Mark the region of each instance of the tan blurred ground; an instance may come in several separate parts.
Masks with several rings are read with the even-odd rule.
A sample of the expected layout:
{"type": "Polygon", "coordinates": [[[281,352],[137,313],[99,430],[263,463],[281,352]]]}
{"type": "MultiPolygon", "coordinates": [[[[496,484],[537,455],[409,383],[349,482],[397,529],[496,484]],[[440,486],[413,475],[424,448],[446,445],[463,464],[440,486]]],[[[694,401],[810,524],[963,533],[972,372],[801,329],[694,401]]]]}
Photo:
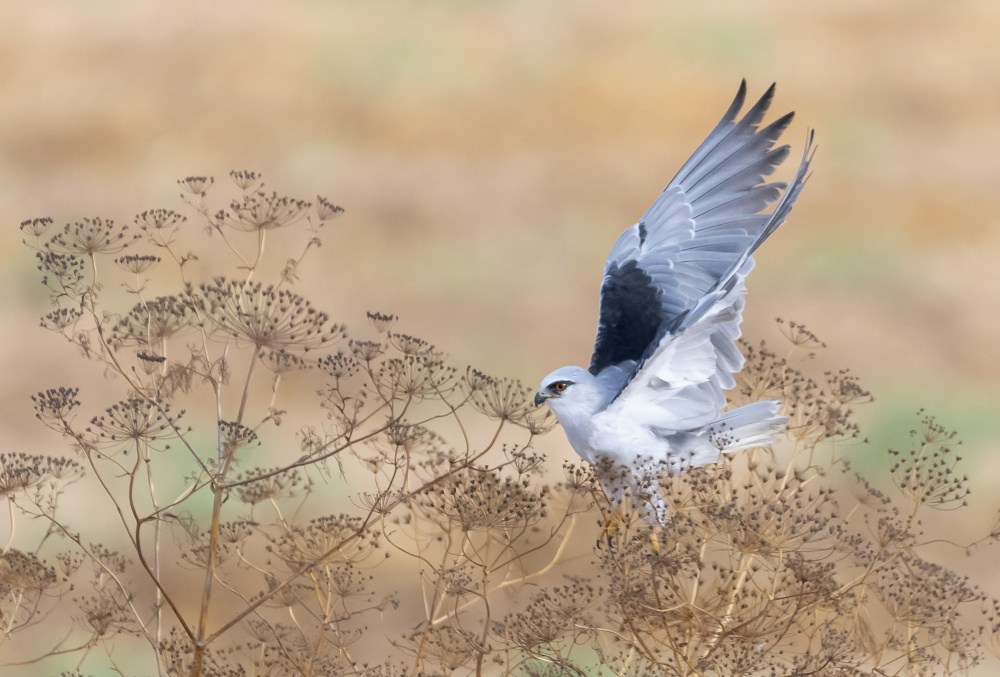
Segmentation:
{"type": "Polygon", "coordinates": [[[993,458],[1000,435],[1000,123],[1000,4],[984,0],[805,3],[791,1],[694,3],[508,2],[156,2],[4,0],[0,5],[0,208],[4,294],[2,307],[4,398],[1,441],[21,451],[48,438],[32,424],[29,393],[72,380],[76,354],[36,328],[46,304],[16,226],[24,218],[49,215],[59,223],[94,214],[125,220],[147,207],[179,207],[175,179],[191,174],[225,175],[233,167],[263,171],[272,188],[309,198],[321,193],[348,209],[304,278],[323,281],[302,292],[342,321],[361,326],[368,308],[400,314],[404,330],[425,337],[462,362],[534,382],[553,367],[589,359],[601,265],[619,231],[637,219],[727,106],[742,76],[755,96],[778,81],[776,112],[799,112],[788,138],[798,152],[809,126],[818,130],[816,169],[789,222],[760,252],[744,327],[748,337],[774,336],[770,323],[776,314],[803,322],[828,343],[823,366],[850,366],[879,397],[867,414],[874,446],[905,443],[917,406],[926,406],[963,434],[972,453],[983,524],[989,522],[1000,466],[993,458]]]}

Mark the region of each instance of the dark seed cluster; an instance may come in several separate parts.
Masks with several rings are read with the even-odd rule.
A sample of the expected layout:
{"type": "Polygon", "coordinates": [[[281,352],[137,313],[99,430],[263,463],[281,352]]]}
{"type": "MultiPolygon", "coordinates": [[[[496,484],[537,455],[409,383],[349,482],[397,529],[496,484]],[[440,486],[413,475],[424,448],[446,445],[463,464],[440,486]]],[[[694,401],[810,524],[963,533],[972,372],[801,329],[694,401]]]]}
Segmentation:
{"type": "MultiPolygon", "coordinates": [[[[240,199],[231,202],[228,210],[221,210],[216,216],[217,224],[227,226],[236,230],[254,232],[286,227],[303,219],[311,206],[310,202],[291,198],[274,192],[269,194],[263,191],[244,194],[240,199]]],[[[242,173],[244,183],[248,177],[247,173],[242,173]]],[[[257,178],[250,176],[251,180],[248,186],[257,178]]]]}
{"type": "Polygon", "coordinates": [[[124,346],[134,346],[155,350],[161,350],[164,342],[179,334],[192,325],[197,319],[196,310],[191,300],[185,297],[172,295],[153,298],[137,304],[111,327],[109,338],[111,344],[117,348],[124,346]]]}
{"type": "Polygon", "coordinates": [[[953,509],[967,505],[965,498],[970,494],[968,476],[958,471],[958,465],[962,460],[954,448],[962,443],[957,439],[957,432],[949,430],[937,422],[935,418],[921,411],[917,414],[922,416],[921,429],[911,431],[911,448],[907,451],[889,450],[889,454],[895,459],[890,471],[894,482],[903,494],[907,496],[917,505],[926,505],[941,509],[953,509]]]}
{"type": "Polygon", "coordinates": [[[98,254],[114,254],[120,252],[141,236],[128,233],[129,228],[125,225],[116,225],[112,219],[95,218],[85,218],[81,221],[65,225],[63,231],[53,236],[47,245],[71,254],[88,256],[98,254]]]}
{"type": "Polygon", "coordinates": [[[213,283],[200,285],[203,302],[202,310],[214,328],[223,335],[258,348],[291,353],[302,353],[344,337],[344,327],[330,322],[328,314],[314,308],[310,302],[295,293],[269,285],[217,278],[213,283]]]}
{"type": "Polygon", "coordinates": [[[85,431],[93,436],[94,444],[103,447],[146,445],[174,437],[177,433],[180,419],[185,414],[183,410],[176,414],[171,413],[169,404],[155,402],[149,399],[131,395],[128,399],[116,403],[107,408],[104,414],[93,418],[85,431]]]}
{"type": "Polygon", "coordinates": [[[165,231],[174,229],[187,220],[186,216],[180,214],[172,210],[164,209],[150,209],[142,212],[134,217],[134,221],[139,228],[148,233],[160,231],[165,231]]]}
{"type": "Polygon", "coordinates": [[[77,478],[82,472],[82,468],[78,462],[64,457],[59,457],[20,453],[0,453],[0,496],[7,496],[9,501],[12,495],[29,490],[48,480],[58,480],[67,481],[77,478]]]}

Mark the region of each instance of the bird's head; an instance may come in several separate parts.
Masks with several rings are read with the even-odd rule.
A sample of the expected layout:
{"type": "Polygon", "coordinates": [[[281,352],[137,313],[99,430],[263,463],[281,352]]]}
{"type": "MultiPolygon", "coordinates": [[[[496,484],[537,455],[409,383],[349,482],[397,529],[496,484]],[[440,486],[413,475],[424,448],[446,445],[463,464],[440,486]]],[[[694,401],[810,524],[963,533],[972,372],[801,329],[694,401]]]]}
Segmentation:
{"type": "Polygon", "coordinates": [[[543,379],[534,399],[536,406],[546,403],[556,415],[574,449],[585,458],[590,458],[588,440],[590,435],[592,416],[606,404],[598,379],[584,368],[570,366],[561,368],[551,373],[543,379]]]}
{"type": "Polygon", "coordinates": [[[543,379],[534,399],[536,406],[546,403],[558,414],[563,410],[582,406],[586,408],[595,395],[594,389],[595,377],[582,367],[570,366],[557,369],[543,379]]]}

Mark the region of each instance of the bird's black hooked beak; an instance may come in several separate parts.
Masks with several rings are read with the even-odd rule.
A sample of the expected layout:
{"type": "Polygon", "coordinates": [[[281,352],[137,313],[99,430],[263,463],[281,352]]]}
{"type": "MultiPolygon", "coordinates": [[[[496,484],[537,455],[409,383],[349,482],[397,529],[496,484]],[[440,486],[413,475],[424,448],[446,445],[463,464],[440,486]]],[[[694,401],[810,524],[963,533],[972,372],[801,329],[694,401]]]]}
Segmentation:
{"type": "Polygon", "coordinates": [[[537,392],[534,398],[534,403],[536,407],[544,403],[549,397],[540,392],[537,392]]]}

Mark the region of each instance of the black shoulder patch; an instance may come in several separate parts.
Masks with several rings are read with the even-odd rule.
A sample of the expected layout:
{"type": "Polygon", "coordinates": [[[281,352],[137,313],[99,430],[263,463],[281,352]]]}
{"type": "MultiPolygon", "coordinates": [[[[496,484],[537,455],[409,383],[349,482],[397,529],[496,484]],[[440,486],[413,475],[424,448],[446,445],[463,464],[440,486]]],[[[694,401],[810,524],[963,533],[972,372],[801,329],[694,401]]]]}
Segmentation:
{"type": "MultiPolygon", "coordinates": [[[[607,270],[605,282],[602,286],[598,333],[589,371],[595,375],[606,367],[628,360],[640,360],[647,347],[656,337],[663,319],[659,291],[648,274],[633,261],[628,261],[622,266],[615,265],[607,270]]],[[[640,225],[640,236],[644,229],[640,225]]]]}
{"type": "Polygon", "coordinates": [[[640,246],[644,245],[647,237],[648,232],[646,226],[645,222],[640,221],[638,225],[639,234],[640,242],[640,246]]]}

